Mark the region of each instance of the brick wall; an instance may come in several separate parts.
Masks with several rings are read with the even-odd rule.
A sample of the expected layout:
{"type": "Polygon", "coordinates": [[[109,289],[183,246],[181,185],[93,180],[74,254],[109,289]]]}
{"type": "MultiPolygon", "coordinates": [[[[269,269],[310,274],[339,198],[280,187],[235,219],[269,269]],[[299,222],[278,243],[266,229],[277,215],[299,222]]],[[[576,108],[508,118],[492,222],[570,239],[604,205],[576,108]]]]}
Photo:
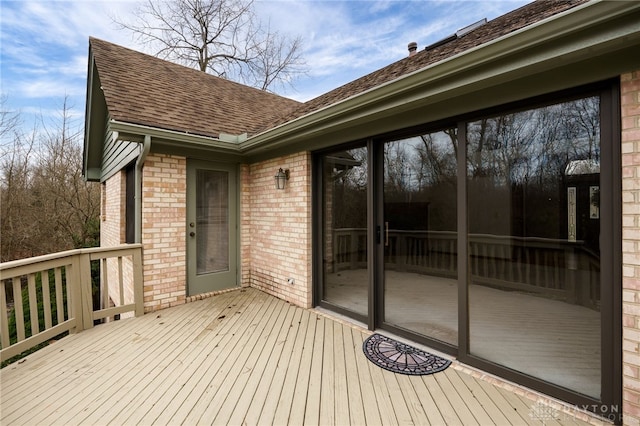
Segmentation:
{"type": "Polygon", "coordinates": [[[622,211],[623,231],[622,229],[623,293],[623,402],[624,424],[640,425],[640,257],[640,70],[621,76],[622,149],[622,198],[623,202],[622,211]]]}
{"type": "Polygon", "coordinates": [[[186,238],[185,234],[186,212],[186,158],[156,154],[150,154],[147,158],[143,169],[142,220],[143,265],[144,283],[144,299],[145,311],[151,311],[185,303],[186,291],[186,238]]]}
{"type": "MultiPolygon", "coordinates": [[[[117,246],[125,243],[126,209],[126,173],[121,170],[102,184],[101,205],[101,247],[107,247],[117,246]]],[[[102,307],[117,306],[134,302],[134,295],[133,284],[133,270],[131,257],[125,257],[122,263],[123,280],[124,286],[121,301],[119,281],[120,277],[117,258],[107,259],[107,281],[101,280],[101,294],[108,292],[109,301],[103,301],[102,307]]],[[[123,314],[122,318],[133,314],[123,314]]]]}
{"type": "Polygon", "coordinates": [[[311,153],[300,153],[277,159],[252,164],[247,168],[242,168],[242,232],[241,251],[243,255],[243,286],[248,284],[299,306],[310,307],[312,302],[311,249],[311,153]],[[290,178],[284,190],[275,190],[274,177],[279,168],[290,169],[290,178]],[[288,283],[289,277],[294,280],[293,284],[288,283]]]}
{"type": "Polygon", "coordinates": [[[251,229],[251,212],[250,208],[251,192],[251,171],[249,165],[244,164],[240,166],[239,196],[240,212],[239,222],[240,228],[240,260],[240,278],[241,286],[246,287],[251,285],[251,269],[250,265],[251,257],[251,247],[250,243],[251,229]]]}

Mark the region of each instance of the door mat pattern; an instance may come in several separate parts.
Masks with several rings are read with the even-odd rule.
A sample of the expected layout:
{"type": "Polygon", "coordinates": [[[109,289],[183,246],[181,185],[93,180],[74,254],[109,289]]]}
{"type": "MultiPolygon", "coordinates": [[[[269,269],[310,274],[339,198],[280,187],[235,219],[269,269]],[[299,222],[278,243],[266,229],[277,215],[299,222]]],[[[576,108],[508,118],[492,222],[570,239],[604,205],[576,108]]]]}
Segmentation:
{"type": "Polygon", "coordinates": [[[426,375],[445,370],[452,362],[445,359],[376,333],[367,338],[363,344],[363,350],[366,357],[372,362],[382,368],[395,373],[410,375],[426,375]]]}

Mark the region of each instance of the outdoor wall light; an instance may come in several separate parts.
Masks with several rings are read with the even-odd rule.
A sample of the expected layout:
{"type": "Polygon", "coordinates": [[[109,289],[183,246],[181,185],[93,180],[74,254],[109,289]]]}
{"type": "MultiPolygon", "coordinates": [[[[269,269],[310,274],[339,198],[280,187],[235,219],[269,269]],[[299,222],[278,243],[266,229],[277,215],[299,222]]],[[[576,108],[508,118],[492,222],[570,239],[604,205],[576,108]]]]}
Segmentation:
{"type": "Polygon", "coordinates": [[[290,173],[289,169],[285,169],[285,171],[281,168],[280,167],[277,173],[274,178],[275,178],[275,185],[276,189],[283,190],[285,187],[285,181],[289,179],[290,173]]]}

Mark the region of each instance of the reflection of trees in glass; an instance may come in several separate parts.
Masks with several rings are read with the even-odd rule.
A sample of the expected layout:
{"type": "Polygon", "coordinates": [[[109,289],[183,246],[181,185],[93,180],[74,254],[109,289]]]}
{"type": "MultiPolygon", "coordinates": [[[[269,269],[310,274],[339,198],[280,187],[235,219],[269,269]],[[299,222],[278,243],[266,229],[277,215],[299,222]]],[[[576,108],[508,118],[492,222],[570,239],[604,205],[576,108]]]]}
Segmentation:
{"type": "Polygon", "coordinates": [[[457,138],[455,129],[449,129],[444,131],[422,135],[402,140],[387,142],[384,147],[384,172],[385,192],[391,192],[408,194],[420,192],[428,187],[446,182],[455,183],[457,172],[456,168],[457,138]]]}
{"type": "Polygon", "coordinates": [[[366,228],[367,196],[367,149],[363,147],[329,154],[325,158],[325,188],[329,193],[325,195],[325,203],[331,203],[333,228],[366,228]]]}
{"type": "Polygon", "coordinates": [[[486,119],[479,122],[471,123],[468,130],[468,138],[477,142],[469,148],[469,158],[471,162],[472,174],[482,176],[491,176],[497,182],[509,185],[510,183],[528,175],[530,163],[528,160],[533,154],[532,146],[537,138],[536,134],[539,128],[532,121],[532,112],[526,112],[500,116],[492,119],[486,119]]]}
{"type": "Polygon", "coordinates": [[[467,123],[468,158],[467,163],[470,200],[470,231],[474,232],[555,238],[562,238],[566,233],[566,207],[567,165],[578,160],[590,160],[599,164],[600,144],[599,97],[591,97],[467,123]],[[482,213],[475,215],[474,210],[482,213]]]}
{"type": "Polygon", "coordinates": [[[599,97],[591,97],[531,110],[504,115],[469,123],[467,127],[469,176],[492,176],[497,184],[525,183],[536,179],[540,183],[549,178],[556,180],[558,176],[563,176],[567,165],[573,160],[588,159],[599,160],[599,139],[600,135],[599,110],[599,97]]]}
{"type": "Polygon", "coordinates": [[[443,131],[425,134],[397,141],[389,141],[384,144],[384,195],[385,203],[398,205],[407,204],[406,214],[415,213],[414,209],[428,206],[428,225],[430,230],[456,230],[456,220],[457,138],[455,129],[448,129],[443,131]]]}

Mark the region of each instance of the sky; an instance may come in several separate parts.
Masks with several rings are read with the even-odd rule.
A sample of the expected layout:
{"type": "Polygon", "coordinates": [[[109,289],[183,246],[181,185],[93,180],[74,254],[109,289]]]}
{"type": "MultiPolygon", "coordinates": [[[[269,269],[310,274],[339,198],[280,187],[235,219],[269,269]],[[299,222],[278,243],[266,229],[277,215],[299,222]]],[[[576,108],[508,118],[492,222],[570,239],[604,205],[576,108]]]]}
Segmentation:
{"type": "MultiPolygon", "coordinates": [[[[532,0],[388,0],[382,1],[356,0],[256,0],[255,7],[260,18],[274,29],[293,38],[299,36],[303,39],[302,55],[309,71],[295,81],[295,88],[278,93],[303,102],[405,57],[408,43],[415,41],[420,49],[484,18],[491,19],[522,6],[532,0]]],[[[0,92],[5,99],[3,110],[19,112],[22,118],[22,125],[28,128],[58,118],[65,98],[71,116],[81,127],[84,119],[88,55],[88,39],[92,36],[146,53],[152,53],[129,33],[117,27],[111,17],[131,22],[137,2],[133,0],[0,0],[0,92]]]]}

